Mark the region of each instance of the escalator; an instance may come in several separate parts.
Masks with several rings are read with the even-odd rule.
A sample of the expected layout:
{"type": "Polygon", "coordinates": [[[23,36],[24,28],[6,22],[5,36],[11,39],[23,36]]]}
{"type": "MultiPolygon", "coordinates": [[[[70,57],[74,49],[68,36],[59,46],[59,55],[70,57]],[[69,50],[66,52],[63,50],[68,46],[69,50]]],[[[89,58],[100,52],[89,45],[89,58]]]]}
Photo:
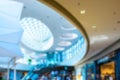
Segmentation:
{"type": "Polygon", "coordinates": [[[40,64],[33,67],[21,80],[37,80],[39,75],[35,72],[45,67],[47,67],[47,65],[40,64]]]}
{"type": "Polygon", "coordinates": [[[33,75],[34,67],[21,79],[24,80],[29,80],[33,75]]]}

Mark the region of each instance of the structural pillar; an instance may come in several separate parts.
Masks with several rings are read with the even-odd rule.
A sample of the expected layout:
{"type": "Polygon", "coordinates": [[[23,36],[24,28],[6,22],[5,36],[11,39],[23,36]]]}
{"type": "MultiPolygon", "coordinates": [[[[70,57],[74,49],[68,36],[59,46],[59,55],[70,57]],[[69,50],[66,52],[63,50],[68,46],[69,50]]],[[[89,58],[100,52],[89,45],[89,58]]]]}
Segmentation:
{"type": "Polygon", "coordinates": [[[7,76],[7,80],[9,80],[9,74],[10,70],[9,65],[8,63],[8,67],[7,76]]]}
{"type": "Polygon", "coordinates": [[[16,58],[14,58],[14,80],[16,80],[16,58]]]}

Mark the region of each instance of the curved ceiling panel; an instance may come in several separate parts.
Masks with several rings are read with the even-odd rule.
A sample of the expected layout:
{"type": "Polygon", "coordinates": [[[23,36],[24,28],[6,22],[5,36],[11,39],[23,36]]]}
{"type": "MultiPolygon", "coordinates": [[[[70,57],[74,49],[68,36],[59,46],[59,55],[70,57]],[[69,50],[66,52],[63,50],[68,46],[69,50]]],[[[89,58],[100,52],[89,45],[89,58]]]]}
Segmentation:
{"type": "MultiPolygon", "coordinates": [[[[90,44],[88,53],[85,58],[80,62],[83,63],[87,60],[91,59],[91,57],[95,57],[94,56],[99,54],[100,53],[105,49],[115,42],[120,39],[120,7],[120,0],[88,0],[56,0],[50,0],[52,1],[46,0],[38,0],[41,1],[48,3],[48,4],[56,9],[58,9],[64,13],[66,12],[63,10],[67,10],[70,14],[71,13],[74,18],[78,20],[79,24],[80,22],[82,26],[83,26],[86,31],[88,35],[89,41],[90,44]],[[59,9],[61,8],[57,5],[61,5],[64,9],[59,9]],[[60,8],[55,8],[55,7],[59,7],[60,8]]],[[[68,15],[66,16],[71,17],[70,15],[68,16],[68,15]]],[[[78,27],[80,27],[79,25],[78,27]]]]}

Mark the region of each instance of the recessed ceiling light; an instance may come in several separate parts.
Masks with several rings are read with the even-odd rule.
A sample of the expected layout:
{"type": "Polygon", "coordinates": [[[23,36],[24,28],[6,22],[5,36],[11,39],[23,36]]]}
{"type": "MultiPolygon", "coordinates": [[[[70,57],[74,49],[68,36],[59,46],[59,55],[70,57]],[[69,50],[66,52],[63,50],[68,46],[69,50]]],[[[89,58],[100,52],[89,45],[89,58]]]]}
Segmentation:
{"type": "Polygon", "coordinates": [[[70,46],[72,43],[69,41],[61,41],[61,42],[57,44],[60,46],[70,46]]]}
{"type": "Polygon", "coordinates": [[[85,10],[81,10],[80,12],[81,14],[85,14],[87,12],[85,10]]]}
{"type": "Polygon", "coordinates": [[[120,21],[118,19],[117,23],[120,24],[120,21]]]}
{"type": "Polygon", "coordinates": [[[61,47],[57,47],[56,49],[57,51],[61,51],[65,49],[66,48],[61,47]]]}
{"type": "Polygon", "coordinates": [[[65,26],[67,27],[61,26],[62,31],[63,30],[66,30],[71,31],[72,30],[76,30],[76,27],[69,27],[65,26]]]}
{"type": "Polygon", "coordinates": [[[105,35],[97,35],[99,36],[95,36],[91,37],[91,44],[94,44],[96,42],[104,41],[109,39],[109,37],[105,35]]]}
{"type": "Polygon", "coordinates": [[[95,27],[97,26],[92,26],[93,29],[97,28],[95,27]]]}
{"type": "Polygon", "coordinates": [[[78,6],[80,6],[80,2],[78,2],[78,6]]]}
{"type": "Polygon", "coordinates": [[[61,37],[60,35],[60,39],[68,40],[72,40],[77,38],[78,36],[78,34],[74,33],[67,33],[63,34],[61,37]]]}

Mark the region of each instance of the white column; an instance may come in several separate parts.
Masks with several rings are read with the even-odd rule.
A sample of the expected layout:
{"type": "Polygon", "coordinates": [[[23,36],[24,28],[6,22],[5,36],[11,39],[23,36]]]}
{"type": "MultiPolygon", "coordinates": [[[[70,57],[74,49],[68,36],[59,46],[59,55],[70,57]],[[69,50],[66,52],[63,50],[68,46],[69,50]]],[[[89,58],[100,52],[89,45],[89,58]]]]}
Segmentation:
{"type": "Polygon", "coordinates": [[[7,80],[9,80],[9,74],[10,70],[9,65],[8,63],[8,67],[7,76],[7,80]]]}
{"type": "Polygon", "coordinates": [[[16,65],[14,65],[14,80],[16,80],[16,65]]]}
{"type": "Polygon", "coordinates": [[[16,80],[16,56],[14,59],[14,80],[16,80]]]}

